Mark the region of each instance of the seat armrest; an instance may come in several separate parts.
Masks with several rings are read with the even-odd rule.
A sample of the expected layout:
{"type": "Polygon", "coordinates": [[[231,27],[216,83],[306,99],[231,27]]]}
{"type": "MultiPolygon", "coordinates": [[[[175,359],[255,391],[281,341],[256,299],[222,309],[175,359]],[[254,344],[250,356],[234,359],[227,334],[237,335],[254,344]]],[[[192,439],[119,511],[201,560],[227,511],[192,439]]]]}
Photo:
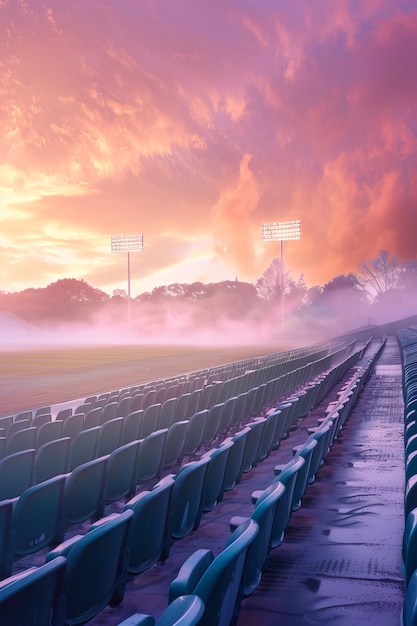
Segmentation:
{"type": "Polygon", "coordinates": [[[252,492],[251,496],[251,500],[253,504],[257,504],[256,503],[258,499],[261,495],[263,492],[263,490],[256,490],[252,492]]]}
{"type": "Polygon", "coordinates": [[[275,476],[279,476],[282,472],[286,466],[288,464],[279,464],[274,467],[274,474],[275,476]]]}
{"type": "Polygon", "coordinates": [[[72,548],[84,535],[75,535],[57,546],[46,555],[45,561],[47,562],[59,556],[67,556],[72,548]]]}
{"type": "Polygon", "coordinates": [[[248,517],[240,516],[233,516],[230,521],[229,524],[230,531],[233,532],[236,528],[249,519],[248,517]]]}
{"type": "Polygon", "coordinates": [[[176,578],[171,582],[168,601],[169,604],[179,596],[192,594],[198,583],[209,566],[214,559],[214,555],[211,550],[203,549],[198,549],[184,562],[179,571],[176,578]]]}

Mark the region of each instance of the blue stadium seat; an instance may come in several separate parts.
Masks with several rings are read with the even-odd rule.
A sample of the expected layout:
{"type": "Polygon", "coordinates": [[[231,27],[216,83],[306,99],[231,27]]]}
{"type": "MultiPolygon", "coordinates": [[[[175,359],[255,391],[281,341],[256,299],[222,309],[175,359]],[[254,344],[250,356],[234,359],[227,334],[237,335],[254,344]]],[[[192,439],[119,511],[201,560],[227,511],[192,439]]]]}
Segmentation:
{"type": "Polygon", "coordinates": [[[66,559],[61,557],[39,567],[34,567],[27,570],[18,575],[7,578],[0,582],[0,623],[9,626],[40,625],[51,626],[62,626],[61,601],[61,596],[66,566],[66,559]]]}
{"type": "Polygon", "coordinates": [[[64,623],[70,626],[84,624],[95,616],[109,604],[114,605],[120,604],[123,599],[127,575],[128,549],[127,541],[133,514],[133,510],[127,510],[122,513],[111,515],[93,525],[85,535],[77,535],[61,544],[47,554],[46,563],[53,563],[56,558],[62,556],[67,560],[67,564],[63,584],[63,599],[65,610],[64,623]]]}

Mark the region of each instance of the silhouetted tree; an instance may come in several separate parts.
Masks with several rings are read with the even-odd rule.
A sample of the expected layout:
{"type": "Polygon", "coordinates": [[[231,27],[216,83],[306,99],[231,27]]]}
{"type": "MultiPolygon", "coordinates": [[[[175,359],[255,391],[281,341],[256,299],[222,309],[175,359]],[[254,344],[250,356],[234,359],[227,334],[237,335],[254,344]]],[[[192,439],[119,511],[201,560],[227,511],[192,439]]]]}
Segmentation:
{"type": "Polygon", "coordinates": [[[260,298],[264,299],[267,303],[275,303],[280,301],[281,297],[282,291],[286,294],[290,288],[291,279],[290,272],[284,270],[283,277],[283,286],[281,283],[282,279],[281,266],[281,258],[274,258],[266,269],[256,283],[256,290],[260,298]]]}
{"type": "Polygon", "coordinates": [[[359,263],[357,274],[358,285],[367,295],[371,302],[377,300],[378,296],[391,290],[397,288],[402,270],[400,261],[396,255],[391,255],[387,250],[380,250],[375,258],[368,258],[359,263]]]}

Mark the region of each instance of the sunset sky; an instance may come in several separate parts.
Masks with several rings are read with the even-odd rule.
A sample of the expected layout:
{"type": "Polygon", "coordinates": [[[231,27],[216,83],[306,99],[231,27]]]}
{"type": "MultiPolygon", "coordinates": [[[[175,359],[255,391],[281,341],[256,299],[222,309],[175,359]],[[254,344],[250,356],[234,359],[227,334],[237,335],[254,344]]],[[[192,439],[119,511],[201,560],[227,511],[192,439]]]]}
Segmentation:
{"type": "Polygon", "coordinates": [[[285,243],[284,258],[295,279],[302,273],[308,286],[323,284],[336,275],[356,270],[358,262],[384,248],[406,260],[417,258],[417,5],[415,0],[240,0],[0,0],[0,290],[12,291],[45,286],[61,278],[79,278],[111,294],[113,289],[126,288],[127,254],[111,254],[111,235],[144,234],[144,251],[131,254],[132,295],[172,282],[216,281],[236,278],[254,283],[280,251],[279,243],[262,241],[262,222],[302,220],[302,240],[285,243]]]}

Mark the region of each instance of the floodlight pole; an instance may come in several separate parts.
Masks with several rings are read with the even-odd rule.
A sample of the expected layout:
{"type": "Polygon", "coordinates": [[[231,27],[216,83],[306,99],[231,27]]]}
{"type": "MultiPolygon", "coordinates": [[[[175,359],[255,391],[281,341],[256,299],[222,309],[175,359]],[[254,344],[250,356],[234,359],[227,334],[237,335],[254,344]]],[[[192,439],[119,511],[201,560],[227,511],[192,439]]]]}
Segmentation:
{"type": "Polygon", "coordinates": [[[111,248],[112,252],[127,252],[127,266],[128,280],[127,303],[127,320],[128,328],[130,328],[131,316],[131,281],[130,258],[130,251],[143,251],[143,235],[123,235],[121,236],[111,236],[111,248]]]}
{"type": "Polygon", "coordinates": [[[281,325],[283,329],[285,321],[284,304],[284,265],[283,252],[284,244],[282,238],[280,241],[280,249],[281,265],[280,270],[281,268],[281,325]]]}
{"type": "Polygon", "coordinates": [[[128,304],[127,308],[128,312],[128,318],[127,320],[128,328],[130,328],[131,314],[131,286],[130,265],[130,250],[128,250],[127,253],[127,257],[128,279],[128,291],[127,296],[128,304]]]}
{"type": "Polygon", "coordinates": [[[263,237],[264,240],[280,241],[280,247],[281,265],[280,269],[281,291],[281,324],[283,329],[285,321],[284,298],[284,245],[283,247],[284,240],[299,240],[301,237],[301,222],[297,219],[296,221],[286,222],[281,222],[265,223],[262,225],[263,237]]]}

